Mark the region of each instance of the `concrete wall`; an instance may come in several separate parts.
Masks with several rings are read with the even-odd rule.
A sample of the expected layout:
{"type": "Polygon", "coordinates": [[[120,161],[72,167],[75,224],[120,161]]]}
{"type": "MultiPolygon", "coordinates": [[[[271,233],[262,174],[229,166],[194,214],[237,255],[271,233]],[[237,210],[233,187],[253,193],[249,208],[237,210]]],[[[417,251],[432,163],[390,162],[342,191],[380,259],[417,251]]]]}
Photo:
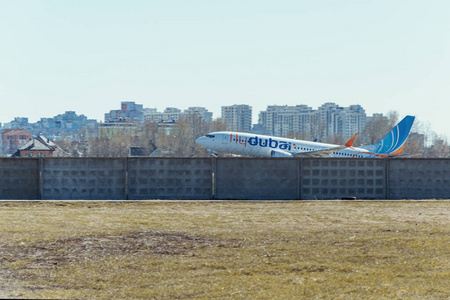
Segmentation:
{"type": "Polygon", "coordinates": [[[32,200],[40,198],[40,190],[39,161],[36,159],[22,159],[0,158],[0,199],[28,199],[32,200]]]}
{"type": "Polygon", "coordinates": [[[354,197],[366,199],[384,199],[386,190],[385,179],[386,172],[385,167],[385,160],[373,159],[303,159],[301,166],[301,199],[340,199],[344,197],[354,197]]]}
{"type": "Polygon", "coordinates": [[[123,159],[99,158],[50,158],[40,160],[43,162],[42,175],[43,180],[42,199],[68,199],[66,200],[77,199],[84,200],[109,199],[113,200],[125,199],[126,195],[126,178],[125,165],[126,161],[123,159]]]}
{"type": "Polygon", "coordinates": [[[450,159],[393,159],[388,161],[389,166],[388,181],[388,192],[387,197],[390,199],[396,199],[411,198],[420,199],[441,198],[450,199],[450,159]]]}
{"type": "Polygon", "coordinates": [[[208,158],[200,159],[164,158],[160,159],[146,158],[130,158],[128,161],[128,199],[212,199],[212,161],[208,158]]]}
{"type": "Polygon", "coordinates": [[[299,161],[295,159],[284,159],[280,158],[274,159],[254,158],[242,159],[226,158],[216,159],[215,174],[215,199],[222,199],[298,199],[298,165],[299,161]]]}
{"type": "Polygon", "coordinates": [[[13,158],[1,158],[0,163],[0,199],[57,199],[103,200],[114,199],[118,200],[151,199],[286,199],[291,200],[302,199],[339,199],[343,197],[355,197],[361,199],[411,199],[450,198],[450,159],[349,159],[231,158],[13,158]]]}

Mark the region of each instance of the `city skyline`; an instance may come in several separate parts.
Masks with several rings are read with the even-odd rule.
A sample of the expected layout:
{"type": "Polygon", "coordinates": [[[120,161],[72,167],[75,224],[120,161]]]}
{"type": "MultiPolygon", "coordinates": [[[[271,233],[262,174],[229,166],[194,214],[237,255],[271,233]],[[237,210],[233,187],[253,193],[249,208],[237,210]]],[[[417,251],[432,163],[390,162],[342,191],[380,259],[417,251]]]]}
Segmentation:
{"type": "MultiPolygon", "coordinates": [[[[148,110],[152,113],[159,114],[169,111],[175,111],[180,113],[187,112],[194,108],[202,108],[209,112],[210,112],[208,107],[191,106],[184,108],[168,106],[160,110],[155,107],[146,107],[141,103],[137,103],[134,101],[121,101],[119,106],[118,104],[115,109],[110,109],[103,112],[103,119],[98,119],[92,118],[88,115],[84,113],[71,110],[66,110],[53,116],[44,116],[38,117],[35,121],[26,116],[14,116],[11,120],[4,122],[0,119],[0,130],[6,124],[8,124],[17,120],[23,121],[23,119],[26,119],[28,123],[36,123],[50,119],[55,119],[60,118],[68,114],[78,116],[90,121],[95,121],[99,123],[108,122],[107,118],[109,118],[111,114],[124,108],[120,106],[126,103],[130,103],[134,105],[140,106],[144,113],[144,114],[149,113],[145,111],[148,110]]],[[[260,111],[253,111],[251,117],[251,125],[255,125],[258,124],[259,118],[261,113],[264,112],[273,107],[277,107],[281,108],[286,107],[293,107],[285,104],[273,104],[266,107],[266,108],[260,111]]],[[[227,106],[221,106],[221,112],[216,116],[211,111],[212,116],[211,120],[215,120],[223,117],[223,108],[244,106],[248,106],[252,112],[252,106],[248,104],[243,103],[241,104],[234,104],[227,106]]],[[[297,104],[292,106],[304,106],[309,108],[313,111],[317,111],[323,106],[329,104],[336,105],[337,107],[346,108],[339,103],[329,102],[324,102],[315,108],[305,104],[297,104]]],[[[371,117],[373,115],[385,115],[380,112],[376,112],[372,114],[366,113],[367,117],[371,117]]],[[[354,106],[360,106],[365,111],[364,107],[358,104],[350,104],[347,108],[354,106]]]]}
{"type": "Polygon", "coordinates": [[[220,115],[221,107],[236,104],[252,105],[254,124],[259,112],[269,105],[292,105],[303,104],[316,108],[327,101],[346,106],[357,103],[364,107],[368,115],[396,111],[401,115],[415,115],[419,121],[430,124],[434,132],[449,137],[447,112],[450,108],[450,81],[449,76],[450,30],[450,3],[440,0],[429,2],[414,0],[407,3],[387,1],[337,1],[326,0],[318,2],[282,1],[229,1],[221,3],[202,1],[168,1],[164,2],[103,0],[73,2],[24,0],[20,1],[1,1],[0,6],[0,36],[3,42],[0,51],[0,122],[5,123],[17,117],[27,117],[32,122],[67,111],[75,111],[91,119],[102,120],[105,112],[121,101],[135,101],[155,108],[200,106],[208,108],[216,117],[220,115]]]}
{"type": "MultiPolygon", "coordinates": [[[[83,141],[103,135],[114,135],[118,130],[122,133],[136,134],[139,130],[145,127],[145,122],[150,121],[157,122],[159,127],[167,134],[181,118],[185,118],[191,124],[213,126],[212,113],[203,107],[190,107],[184,110],[174,107],[168,107],[161,113],[155,108],[149,108],[132,101],[122,101],[119,109],[112,110],[104,114],[104,122],[99,122],[94,119],[89,119],[83,114],[79,115],[74,111],[67,111],[52,118],[42,118],[34,123],[30,123],[27,117],[17,117],[12,121],[1,126],[2,145],[0,149],[3,153],[19,155],[16,145],[24,145],[30,141],[31,135],[38,136],[45,136],[45,139],[57,141],[61,140],[83,141]],[[196,122],[195,116],[201,118],[204,122],[196,122]]],[[[240,105],[222,106],[221,118],[225,121],[218,123],[226,125],[222,130],[262,134],[280,137],[285,137],[294,135],[298,138],[324,141],[331,137],[332,139],[341,138],[347,139],[365,130],[366,124],[374,116],[368,116],[361,105],[351,105],[347,107],[343,107],[335,103],[329,102],[323,104],[316,110],[306,105],[289,106],[285,105],[276,105],[268,106],[266,110],[259,112],[258,123],[252,123],[252,107],[248,105],[240,105]]],[[[20,156],[27,155],[24,151],[20,156]]]]}
{"type": "MultiPolygon", "coordinates": [[[[294,133],[302,134],[304,138],[326,139],[331,136],[340,136],[347,139],[357,133],[362,133],[367,123],[372,117],[383,115],[378,113],[371,116],[366,114],[365,110],[361,105],[355,104],[345,107],[332,102],[328,102],[315,109],[306,105],[289,106],[285,105],[272,105],[267,107],[265,111],[258,112],[257,124],[252,118],[252,107],[248,105],[240,105],[222,106],[221,118],[226,122],[226,130],[233,131],[251,132],[282,137],[294,133]]],[[[113,131],[119,128],[130,130],[135,130],[139,128],[147,121],[154,121],[168,129],[181,118],[191,119],[192,116],[197,116],[207,122],[213,121],[212,114],[206,107],[191,107],[183,110],[173,107],[168,107],[161,113],[155,108],[149,108],[132,101],[122,101],[119,109],[112,110],[104,114],[104,122],[93,119],[88,119],[84,114],[78,115],[73,111],[67,111],[52,118],[42,118],[36,122],[32,123],[26,118],[16,117],[13,121],[0,125],[0,132],[18,129],[28,129],[34,134],[45,135],[55,140],[59,139],[64,135],[74,140],[96,136],[99,130],[113,131]]]]}

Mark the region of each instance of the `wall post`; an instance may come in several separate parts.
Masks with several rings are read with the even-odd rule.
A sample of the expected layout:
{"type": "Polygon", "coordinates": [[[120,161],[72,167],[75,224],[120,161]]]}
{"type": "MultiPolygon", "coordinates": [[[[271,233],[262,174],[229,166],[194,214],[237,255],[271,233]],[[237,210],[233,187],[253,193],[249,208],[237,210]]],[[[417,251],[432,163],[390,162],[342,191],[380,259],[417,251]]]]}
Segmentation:
{"type": "Polygon", "coordinates": [[[129,163],[129,159],[130,158],[126,157],[124,159],[124,169],[125,175],[124,173],[125,185],[125,200],[129,200],[129,167],[128,161],[129,163]]]}
{"type": "Polygon", "coordinates": [[[384,168],[385,176],[385,194],[384,199],[387,200],[390,193],[389,192],[389,158],[385,158],[384,168]]]}
{"type": "Polygon", "coordinates": [[[298,200],[302,200],[302,185],[301,181],[302,179],[302,175],[303,157],[302,159],[301,157],[297,159],[297,198],[298,200]]]}
{"type": "Polygon", "coordinates": [[[36,197],[40,200],[44,200],[43,191],[44,187],[43,186],[43,181],[44,159],[43,157],[39,157],[38,162],[38,197],[36,197]]]}
{"type": "Polygon", "coordinates": [[[212,187],[211,191],[212,191],[211,199],[215,200],[216,190],[216,177],[217,171],[216,173],[217,165],[217,158],[214,156],[212,156],[211,161],[211,181],[212,187]]]}

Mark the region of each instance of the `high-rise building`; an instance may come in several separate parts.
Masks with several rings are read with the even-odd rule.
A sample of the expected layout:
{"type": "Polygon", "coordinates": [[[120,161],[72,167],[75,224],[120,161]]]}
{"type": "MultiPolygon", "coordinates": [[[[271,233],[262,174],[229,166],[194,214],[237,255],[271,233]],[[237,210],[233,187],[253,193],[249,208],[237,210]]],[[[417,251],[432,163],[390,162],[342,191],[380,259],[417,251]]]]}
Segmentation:
{"type": "Polygon", "coordinates": [[[136,102],[128,101],[125,101],[121,102],[121,110],[124,111],[143,111],[143,105],[139,104],[134,103],[136,102]]]}
{"type": "Polygon", "coordinates": [[[153,121],[159,123],[163,122],[168,123],[173,123],[177,122],[180,117],[182,113],[180,109],[172,107],[168,107],[161,113],[162,112],[157,112],[156,108],[152,109],[145,109],[145,120],[148,121],[153,121]]]}
{"type": "Polygon", "coordinates": [[[222,106],[222,117],[227,123],[227,130],[236,131],[246,132],[250,132],[252,128],[252,107],[248,105],[233,105],[231,106],[222,106]]]}
{"type": "Polygon", "coordinates": [[[212,121],[212,112],[209,112],[206,108],[202,107],[189,107],[189,108],[184,110],[183,115],[185,118],[189,118],[193,116],[197,116],[204,120],[205,121],[212,121]]]}
{"type": "Polygon", "coordinates": [[[29,128],[30,125],[28,121],[28,118],[24,117],[15,117],[14,120],[8,123],[5,123],[3,126],[4,129],[14,129],[29,128]]]}
{"type": "Polygon", "coordinates": [[[144,122],[144,112],[143,105],[137,104],[134,102],[125,101],[121,103],[121,110],[112,110],[108,113],[105,113],[105,123],[129,122],[144,122]]]}
{"type": "Polygon", "coordinates": [[[307,128],[310,121],[310,117],[312,112],[312,108],[305,105],[287,106],[288,105],[283,106],[271,105],[273,106],[268,106],[266,111],[261,111],[259,115],[259,119],[258,123],[266,129],[268,134],[278,136],[285,136],[291,132],[303,132],[307,131],[307,128]]]}
{"type": "Polygon", "coordinates": [[[339,135],[345,138],[349,138],[358,132],[362,132],[366,123],[366,114],[363,108],[359,105],[352,105],[348,107],[342,107],[334,103],[329,102],[324,104],[315,110],[305,105],[287,106],[276,106],[278,105],[268,106],[267,111],[260,111],[258,125],[263,128],[267,134],[278,136],[287,136],[291,133],[302,133],[304,138],[324,140],[329,136],[335,135],[339,135]]]}
{"type": "Polygon", "coordinates": [[[181,118],[190,119],[195,116],[199,117],[205,121],[212,121],[212,112],[209,112],[206,108],[202,107],[190,107],[182,112],[180,109],[172,107],[167,107],[162,113],[158,112],[156,108],[144,108],[145,120],[155,121],[159,123],[160,122],[173,123],[177,122],[181,118]]]}
{"type": "Polygon", "coordinates": [[[339,115],[339,125],[337,132],[339,134],[345,138],[350,138],[356,133],[362,132],[366,125],[367,117],[364,109],[359,105],[352,105],[345,108],[339,115]]]}
{"type": "Polygon", "coordinates": [[[336,124],[339,123],[338,116],[344,108],[336,104],[331,102],[327,102],[322,105],[318,108],[317,113],[318,118],[316,121],[319,128],[318,134],[315,138],[322,140],[329,136],[336,134],[339,134],[336,124]]]}

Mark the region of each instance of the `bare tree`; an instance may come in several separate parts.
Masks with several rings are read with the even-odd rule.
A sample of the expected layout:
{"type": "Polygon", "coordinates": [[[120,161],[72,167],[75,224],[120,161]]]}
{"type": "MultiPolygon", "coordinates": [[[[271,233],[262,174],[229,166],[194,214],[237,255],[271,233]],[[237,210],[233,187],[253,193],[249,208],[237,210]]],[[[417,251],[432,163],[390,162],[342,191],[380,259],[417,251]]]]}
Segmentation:
{"type": "Polygon", "coordinates": [[[411,132],[411,133],[407,140],[403,151],[403,155],[405,155],[409,157],[424,157],[425,153],[425,138],[424,134],[420,134],[416,132],[411,132]]]}
{"type": "Polygon", "coordinates": [[[227,127],[227,125],[226,120],[222,118],[219,118],[211,122],[210,126],[208,131],[214,131],[212,132],[221,131],[225,131],[227,127]]]}
{"type": "Polygon", "coordinates": [[[367,123],[358,140],[362,145],[370,145],[376,143],[382,139],[396,124],[398,120],[398,113],[394,111],[390,111],[386,116],[378,115],[380,116],[375,116],[367,123]]]}
{"type": "Polygon", "coordinates": [[[128,156],[129,147],[130,143],[130,136],[124,135],[112,135],[111,137],[105,136],[89,139],[88,144],[89,142],[89,150],[87,153],[88,156],[95,157],[124,157],[128,156]]]}
{"type": "Polygon", "coordinates": [[[306,140],[310,140],[310,136],[305,132],[291,131],[287,133],[286,137],[288,138],[295,139],[306,140]]]}
{"type": "Polygon", "coordinates": [[[314,140],[316,139],[320,140],[326,138],[326,129],[327,125],[321,119],[319,114],[317,114],[310,116],[309,121],[307,125],[306,132],[306,134],[308,134],[310,140],[314,140]]]}
{"type": "Polygon", "coordinates": [[[446,158],[450,157],[450,148],[448,143],[445,138],[441,137],[440,138],[437,134],[433,134],[433,141],[432,145],[425,150],[425,157],[432,158],[446,158]]]}
{"type": "Polygon", "coordinates": [[[342,145],[347,141],[344,141],[344,139],[342,135],[336,134],[331,135],[327,136],[326,141],[328,143],[340,145],[342,145]]]}
{"type": "Polygon", "coordinates": [[[202,157],[207,155],[206,150],[195,143],[195,139],[212,131],[210,128],[218,125],[218,123],[205,121],[199,116],[193,115],[188,118],[180,118],[168,134],[164,131],[159,133],[156,141],[159,151],[159,156],[170,157],[202,157]]]}

